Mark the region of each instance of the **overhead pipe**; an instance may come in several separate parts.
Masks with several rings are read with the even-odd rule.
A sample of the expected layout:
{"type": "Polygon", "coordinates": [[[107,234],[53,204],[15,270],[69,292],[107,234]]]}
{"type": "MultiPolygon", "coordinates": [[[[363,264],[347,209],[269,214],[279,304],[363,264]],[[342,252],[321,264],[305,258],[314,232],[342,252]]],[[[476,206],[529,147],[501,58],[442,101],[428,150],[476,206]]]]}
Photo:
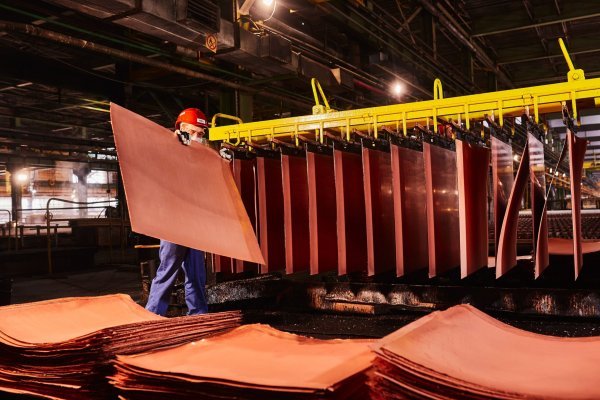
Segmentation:
{"type": "Polygon", "coordinates": [[[357,86],[373,92],[380,95],[387,96],[389,97],[390,95],[384,91],[377,88],[373,86],[363,82],[357,79],[353,79],[353,83],[357,86]]]}
{"type": "Polygon", "coordinates": [[[193,70],[143,56],[116,49],[86,40],[77,38],[60,33],[40,28],[34,25],[7,21],[0,21],[0,30],[18,32],[32,36],[57,42],[66,45],[96,52],[164,70],[187,76],[192,78],[201,79],[215,83],[233,89],[261,95],[263,96],[290,103],[300,108],[304,108],[312,106],[311,102],[291,99],[287,96],[257,90],[248,86],[193,70]]]}

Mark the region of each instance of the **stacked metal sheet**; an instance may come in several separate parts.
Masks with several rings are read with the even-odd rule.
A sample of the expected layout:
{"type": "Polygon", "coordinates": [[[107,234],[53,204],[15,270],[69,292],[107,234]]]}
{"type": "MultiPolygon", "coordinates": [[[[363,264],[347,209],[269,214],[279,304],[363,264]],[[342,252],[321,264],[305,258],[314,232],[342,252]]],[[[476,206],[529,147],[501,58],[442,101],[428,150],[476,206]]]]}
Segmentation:
{"type": "Polygon", "coordinates": [[[403,399],[408,398],[431,399],[492,399],[554,398],[569,399],[600,398],[600,387],[597,382],[600,377],[600,337],[584,338],[557,338],[526,332],[504,324],[467,305],[461,305],[442,312],[435,312],[401,329],[379,341],[375,347],[378,357],[375,363],[375,372],[369,383],[372,389],[372,397],[376,399],[403,399]]]}
{"type": "Polygon", "coordinates": [[[207,336],[224,332],[239,325],[240,317],[239,312],[209,314],[198,316],[167,319],[148,312],[125,295],[109,295],[100,297],[68,298],[10,306],[0,307],[0,391],[34,395],[55,399],[107,399],[111,388],[105,377],[110,370],[109,365],[115,354],[130,354],[178,345],[207,336]]]}
{"type": "Polygon", "coordinates": [[[119,356],[115,365],[117,371],[110,381],[117,388],[124,399],[270,399],[312,399],[321,398],[344,399],[367,399],[366,373],[374,357],[368,346],[372,342],[361,340],[319,340],[285,333],[263,325],[245,325],[226,334],[163,351],[132,356],[119,356]]]}

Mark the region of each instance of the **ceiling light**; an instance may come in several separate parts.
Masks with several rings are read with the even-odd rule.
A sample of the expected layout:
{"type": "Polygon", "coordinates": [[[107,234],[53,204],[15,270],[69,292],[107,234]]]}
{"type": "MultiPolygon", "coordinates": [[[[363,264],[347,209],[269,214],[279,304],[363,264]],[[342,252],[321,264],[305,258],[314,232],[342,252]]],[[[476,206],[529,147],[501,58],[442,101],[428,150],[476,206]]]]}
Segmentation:
{"type": "Polygon", "coordinates": [[[392,86],[392,88],[391,89],[394,96],[398,97],[403,93],[404,89],[403,85],[399,82],[395,82],[392,86]]]}
{"type": "Polygon", "coordinates": [[[262,0],[263,5],[267,6],[271,6],[274,0],[262,0]]]}
{"type": "Polygon", "coordinates": [[[17,182],[22,183],[23,183],[27,181],[29,177],[28,173],[24,171],[21,171],[16,174],[16,178],[17,182]]]}
{"type": "Polygon", "coordinates": [[[515,162],[519,162],[520,160],[520,159],[519,155],[517,155],[515,154],[513,158],[513,159],[515,162]]]}

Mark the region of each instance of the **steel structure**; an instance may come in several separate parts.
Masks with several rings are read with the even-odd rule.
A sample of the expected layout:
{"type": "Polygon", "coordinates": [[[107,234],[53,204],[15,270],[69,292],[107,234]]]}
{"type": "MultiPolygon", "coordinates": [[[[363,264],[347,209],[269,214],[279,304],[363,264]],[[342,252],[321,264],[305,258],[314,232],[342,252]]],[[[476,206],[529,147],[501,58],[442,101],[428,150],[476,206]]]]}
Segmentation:
{"type": "Polygon", "coordinates": [[[435,125],[438,117],[463,121],[467,130],[471,127],[471,120],[492,116],[502,125],[505,116],[519,116],[532,110],[537,122],[541,113],[556,112],[561,110],[564,103],[571,103],[573,117],[577,120],[577,107],[579,103],[600,104],[600,78],[586,79],[584,71],[575,68],[567,52],[562,39],[558,39],[569,69],[568,82],[448,98],[444,98],[441,82],[436,79],[434,86],[434,100],[342,111],[331,110],[319,85],[312,81],[316,104],[313,108],[313,115],[286,118],[221,126],[217,126],[215,121],[224,114],[218,114],[213,117],[209,138],[213,141],[224,141],[238,143],[243,140],[250,142],[287,138],[297,139],[299,135],[314,135],[315,139],[322,142],[326,131],[333,131],[349,140],[352,131],[359,130],[377,138],[379,130],[383,127],[395,127],[398,132],[408,133],[408,129],[417,124],[435,125]],[[319,93],[323,100],[323,106],[319,101],[319,93]]]}

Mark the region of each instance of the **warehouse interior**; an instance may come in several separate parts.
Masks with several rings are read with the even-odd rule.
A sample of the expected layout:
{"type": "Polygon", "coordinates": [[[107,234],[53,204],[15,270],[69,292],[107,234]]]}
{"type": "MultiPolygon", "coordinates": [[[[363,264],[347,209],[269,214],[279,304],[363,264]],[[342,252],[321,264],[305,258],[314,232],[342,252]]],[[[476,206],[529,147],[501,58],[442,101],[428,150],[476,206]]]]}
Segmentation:
{"type": "Polygon", "coordinates": [[[309,399],[597,398],[600,352],[600,141],[599,1],[575,0],[0,0],[0,348],[0,398],[103,399],[205,398],[210,399],[309,399]]]}

